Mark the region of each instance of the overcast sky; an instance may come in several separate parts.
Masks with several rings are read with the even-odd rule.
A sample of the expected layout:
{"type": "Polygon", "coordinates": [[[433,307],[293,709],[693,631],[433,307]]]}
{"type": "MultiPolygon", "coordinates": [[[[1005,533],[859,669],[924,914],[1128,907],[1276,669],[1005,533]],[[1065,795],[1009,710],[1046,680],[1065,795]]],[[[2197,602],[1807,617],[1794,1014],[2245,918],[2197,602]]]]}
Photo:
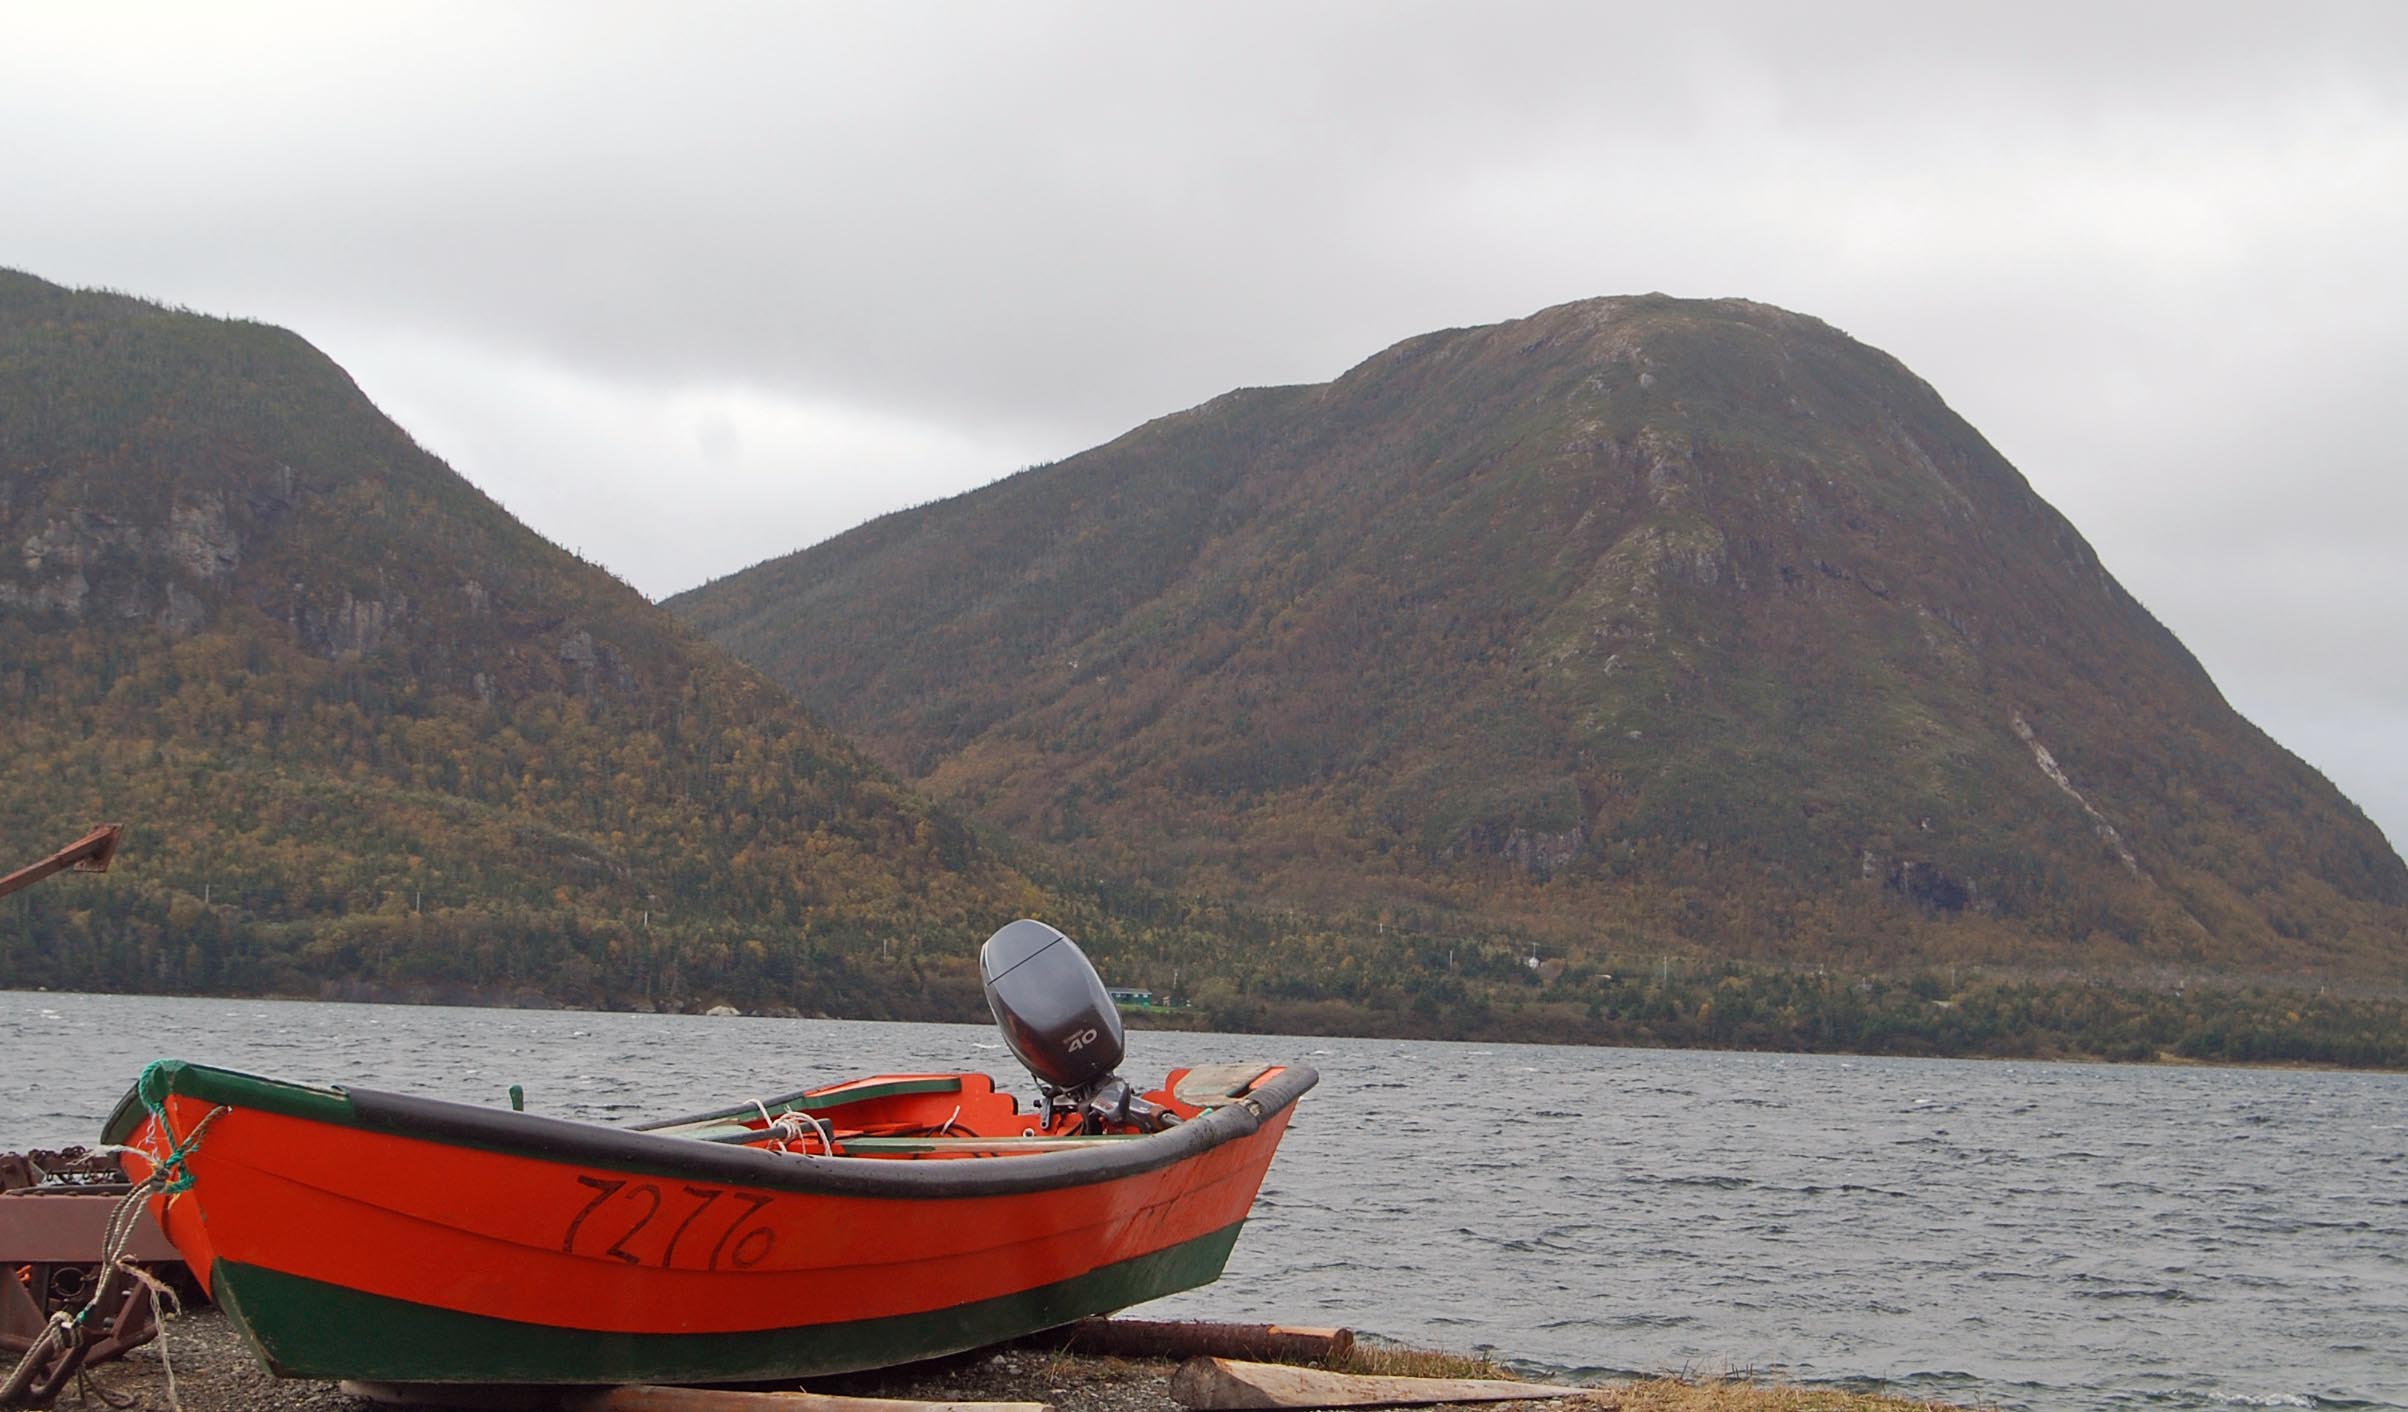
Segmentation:
{"type": "Polygon", "coordinates": [[[104,5],[0,3],[0,265],[290,326],[333,355],[404,427],[537,529],[660,596],[905,507],[1068,454],[1238,385],[1325,380],[1397,338],[1610,292],[1748,296],[1814,314],[1904,359],[2001,448],[2200,657],[2233,701],[2408,843],[2408,493],[2398,428],[2408,396],[2408,4],[1958,6],[1481,4],[382,6],[104,5]]]}

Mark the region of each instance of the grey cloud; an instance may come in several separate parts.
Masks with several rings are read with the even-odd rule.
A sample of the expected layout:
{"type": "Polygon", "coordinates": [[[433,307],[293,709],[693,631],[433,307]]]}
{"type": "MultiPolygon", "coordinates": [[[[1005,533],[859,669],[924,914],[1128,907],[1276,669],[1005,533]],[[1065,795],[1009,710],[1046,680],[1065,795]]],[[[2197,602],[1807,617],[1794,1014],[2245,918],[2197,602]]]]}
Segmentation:
{"type": "Polygon", "coordinates": [[[0,78],[0,263],[289,324],[329,349],[426,441],[539,527],[659,593],[841,530],[865,515],[993,478],[1241,384],[1325,379],[1395,338],[1602,293],[1740,294],[1812,312],[1902,357],[2004,449],[2262,722],[2408,833],[2408,691],[2375,643],[2408,640],[2408,513],[2388,409],[2408,368],[2408,12],[2391,5],[2034,5],[1973,15],[1925,4],[1662,7],[1386,3],[1136,10],[1096,6],[87,7],[12,11],[0,78]],[[657,507],[661,488],[709,475],[724,501],[657,507]]]}

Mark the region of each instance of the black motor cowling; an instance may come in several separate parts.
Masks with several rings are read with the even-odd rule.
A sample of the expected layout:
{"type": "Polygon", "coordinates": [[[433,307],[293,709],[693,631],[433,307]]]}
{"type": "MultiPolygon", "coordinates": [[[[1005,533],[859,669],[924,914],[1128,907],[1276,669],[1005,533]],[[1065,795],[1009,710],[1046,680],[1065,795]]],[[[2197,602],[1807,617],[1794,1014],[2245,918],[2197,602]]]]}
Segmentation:
{"type": "Polygon", "coordinates": [[[980,962],[983,988],[991,1010],[1010,1050],[1041,1082],[1056,1090],[1075,1091],[1112,1074],[1126,1053],[1122,1019],[1094,968],[1070,937],[1044,923],[1023,918],[1000,929],[981,947],[980,962]]]}
{"type": "Polygon", "coordinates": [[[1126,1052],[1122,1019],[1094,968],[1070,937],[1044,923],[1023,918],[1000,929],[981,947],[980,964],[984,993],[1007,1046],[1040,1082],[1049,1126],[1054,1110],[1080,1111],[1088,1124],[1108,1129],[1125,1125],[1158,1129],[1177,1123],[1177,1115],[1144,1099],[1114,1072],[1126,1052]]]}

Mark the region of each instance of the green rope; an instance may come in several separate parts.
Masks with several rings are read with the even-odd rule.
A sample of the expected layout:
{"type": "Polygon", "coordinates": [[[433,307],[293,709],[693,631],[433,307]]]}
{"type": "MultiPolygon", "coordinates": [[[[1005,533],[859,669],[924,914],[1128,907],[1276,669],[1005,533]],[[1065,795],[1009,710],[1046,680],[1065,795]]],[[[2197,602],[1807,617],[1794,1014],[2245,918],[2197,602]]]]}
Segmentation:
{"type": "Polygon", "coordinates": [[[169,1180],[158,1189],[162,1195],[174,1195],[191,1188],[196,1178],[187,1161],[198,1148],[206,1123],[196,1127],[187,1139],[177,1139],[163,1103],[171,1087],[162,1061],[155,1060],[146,1066],[137,1082],[136,1091],[161,1133],[170,1144],[170,1150],[157,1164],[159,1174],[167,1175],[169,1180]]]}

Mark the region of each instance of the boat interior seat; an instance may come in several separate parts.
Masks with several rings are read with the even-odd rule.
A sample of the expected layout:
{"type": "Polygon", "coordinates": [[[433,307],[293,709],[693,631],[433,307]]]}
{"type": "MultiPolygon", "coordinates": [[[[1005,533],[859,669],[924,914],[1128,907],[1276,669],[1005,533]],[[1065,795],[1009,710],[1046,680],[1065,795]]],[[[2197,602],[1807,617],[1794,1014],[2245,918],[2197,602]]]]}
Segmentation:
{"type": "Polygon", "coordinates": [[[1195,1066],[1175,1074],[1171,1087],[1171,1094],[1179,1103],[1201,1109],[1227,1105],[1248,1092],[1274,1066],[1258,1063],[1238,1063],[1195,1066]]]}

